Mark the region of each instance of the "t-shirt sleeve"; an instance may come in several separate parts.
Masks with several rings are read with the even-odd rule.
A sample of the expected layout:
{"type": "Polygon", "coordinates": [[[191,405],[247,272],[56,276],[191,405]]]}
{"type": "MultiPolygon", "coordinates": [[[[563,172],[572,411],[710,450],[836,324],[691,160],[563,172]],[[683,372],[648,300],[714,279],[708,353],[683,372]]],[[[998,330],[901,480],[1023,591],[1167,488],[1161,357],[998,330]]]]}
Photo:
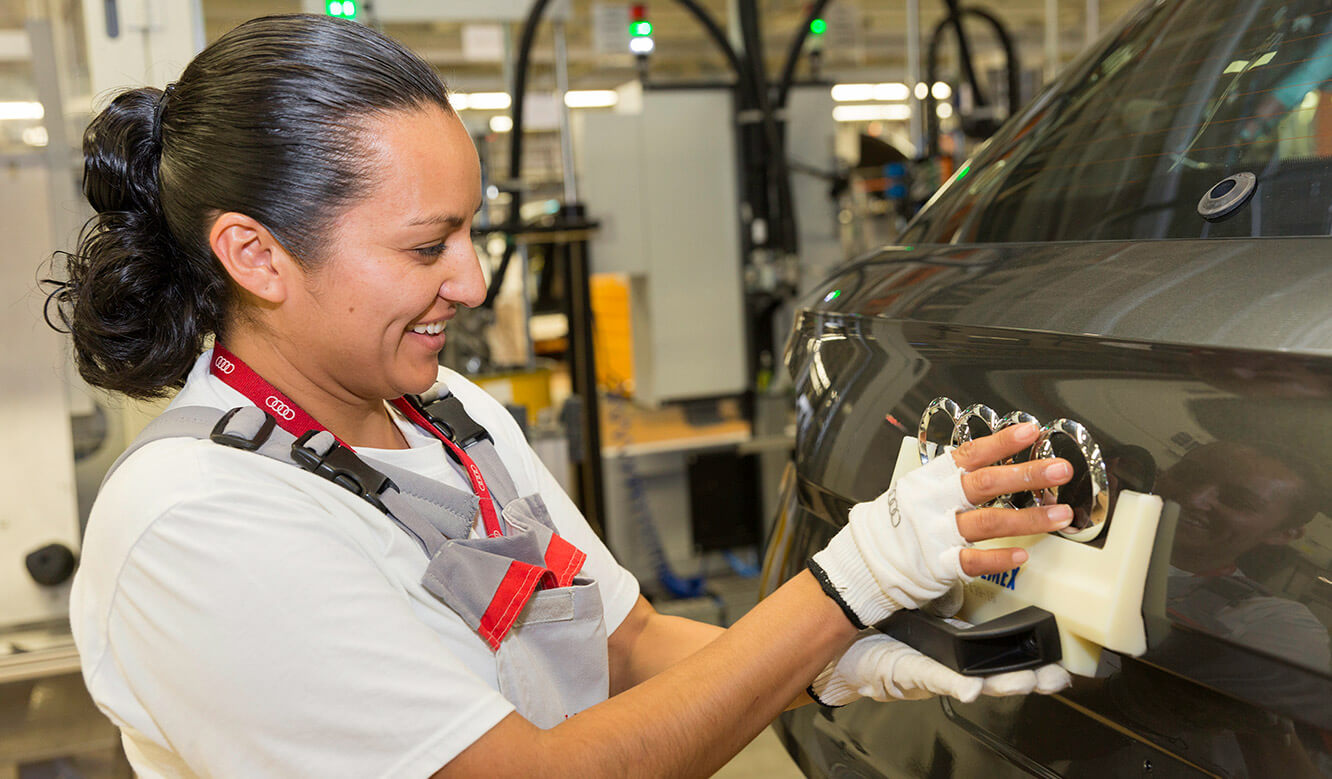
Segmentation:
{"type": "Polygon", "coordinates": [[[215,776],[276,777],[311,776],[428,777],[514,710],[512,705],[468,669],[438,635],[416,617],[409,602],[354,540],[316,520],[322,507],[307,496],[257,489],[252,496],[239,489],[223,489],[208,500],[174,504],[140,536],[122,569],[108,621],[108,643],[128,691],[153,718],[140,724],[187,762],[215,776]]]}

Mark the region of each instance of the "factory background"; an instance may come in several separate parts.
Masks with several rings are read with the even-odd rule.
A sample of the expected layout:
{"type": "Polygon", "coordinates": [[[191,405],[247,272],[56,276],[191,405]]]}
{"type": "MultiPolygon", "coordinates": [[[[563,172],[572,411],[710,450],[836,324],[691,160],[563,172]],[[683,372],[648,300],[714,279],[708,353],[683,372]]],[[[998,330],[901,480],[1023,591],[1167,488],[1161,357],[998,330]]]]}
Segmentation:
{"type": "MultiPolygon", "coordinates": [[[[726,624],[757,599],[756,580],[798,414],[781,354],[799,302],[837,267],[892,240],[944,181],[967,176],[966,161],[1012,112],[1057,78],[1063,66],[1138,5],[1124,0],[1019,0],[963,14],[961,41],[951,15],[963,10],[942,0],[616,2],[499,0],[6,0],[0,9],[0,234],[4,236],[0,424],[5,451],[0,483],[10,498],[0,513],[0,777],[128,776],[115,731],[86,698],[64,615],[84,521],[106,468],[161,407],[109,396],[84,386],[71,366],[67,339],[46,327],[40,281],[60,274],[60,251],[69,249],[90,212],[79,196],[81,130],[117,87],[167,84],[199,49],[244,20],[273,13],[325,13],[376,26],[437,67],[481,155],[485,201],[473,236],[491,287],[487,303],[453,322],[442,362],[472,377],[512,409],[536,450],[660,609],[726,624]],[[758,50],[763,84],[747,54],[758,50]]],[[[799,775],[776,744],[759,741],[722,775],[799,775]]]]}

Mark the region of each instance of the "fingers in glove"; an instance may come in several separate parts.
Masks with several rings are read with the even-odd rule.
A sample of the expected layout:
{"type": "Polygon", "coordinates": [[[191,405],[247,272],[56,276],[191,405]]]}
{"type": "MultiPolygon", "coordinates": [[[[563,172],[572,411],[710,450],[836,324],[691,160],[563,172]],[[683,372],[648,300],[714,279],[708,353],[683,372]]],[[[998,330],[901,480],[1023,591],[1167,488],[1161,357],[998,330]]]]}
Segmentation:
{"type": "MultiPolygon", "coordinates": [[[[904,694],[923,690],[936,695],[950,696],[964,702],[972,702],[978,698],[984,688],[984,680],[979,677],[970,677],[961,675],[928,657],[916,652],[899,660],[893,680],[904,694]]],[[[914,699],[903,695],[903,699],[914,699]]]]}
{"type": "Polygon", "coordinates": [[[1071,676],[1067,670],[1058,664],[1049,664],[1038,668],[1035,672],[1037,678],[1035,692],[1042,694],[1052,694],[1070,686],[1072,682],[1071,676]]]}
{"type": "Polygon", "coordinates": [[[983,677],[983,685],[982,694],[993,697],[1001,697],[1030,694],[1037,686],[1037,675],[1035,671],[1029,670],[1023,670],[1004,673],[983,677]]]}
{"type": "Polygon", "coordinates": [[[1074,473],[1072,467],[1065,459],[1051,458],[1009,465],[984,467],[964,473],[961,478],[964,492],[968,501],[974,505],[980,505],[996,497],[1022,491],[1036,490],[1063,485],[1069,481],[1074,473]]]}
{"type": "Polygon", "coordinates": [[[926,613],[943,618],[953,617],[960,609],[964,600],[964,586],[959,582],[950,587],[946,593],[921,607],[926,613]]]}

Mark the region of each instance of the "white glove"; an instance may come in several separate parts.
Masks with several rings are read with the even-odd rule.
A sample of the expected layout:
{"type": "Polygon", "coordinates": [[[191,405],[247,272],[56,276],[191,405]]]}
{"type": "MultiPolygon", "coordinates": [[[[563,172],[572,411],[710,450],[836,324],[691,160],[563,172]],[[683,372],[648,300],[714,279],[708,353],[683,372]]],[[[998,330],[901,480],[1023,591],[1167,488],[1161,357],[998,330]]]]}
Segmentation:
{"type": "Polygon", "coordinates": [[[852,506],[847,524],[808,565],[829,596],[838,602],[852,622],[862,629],[880,622],[897,610],[917,608],[947,593],[953,584],[972,580],[960,567],[960,550],[971,545],[959,534],[956,513],[974,508],[967,500],[961,482],[962,471],[951,456],[941,456],[900,478],[893,487],[873,501],[852,506]]]}
{"type": "Polygon", "coordinates": [[[809,694],[824,706],[842,706],[862,696],[880,701],[924,699],[936,695],[945,695],[969,703],[981,695],[994,696],[1026,695],[1031,693],[1050,694],[1071,685],[1071,677],[1065,669],[1055,663],[1032,670],[1017,671],[982,677],[961,675],[901,642],[882,634],[874,633],[860,638],[836,661],[825,668],[809,687],[809,694]]]}

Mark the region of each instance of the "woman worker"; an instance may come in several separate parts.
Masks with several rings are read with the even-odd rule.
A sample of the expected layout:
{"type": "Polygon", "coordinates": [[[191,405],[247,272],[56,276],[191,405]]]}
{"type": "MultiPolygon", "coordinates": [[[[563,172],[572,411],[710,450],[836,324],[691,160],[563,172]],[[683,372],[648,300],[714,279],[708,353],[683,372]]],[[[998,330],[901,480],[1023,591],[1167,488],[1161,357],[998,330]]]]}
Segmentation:
{"type": "Polygon", "coordinates": [[[1068,683],[1058,667],[985,679],[964,678],[881,636],[858,639],[859,631],[899,609],[925,606],[968,577],[1010,569],[1026,559],[1023,551],[968,549],[974,540],[1051,531],[1070,521],[1068,508],[974,509],[996,495],[1066,482],[1072,469],[1063,460],[985,467],[1033,443],[1037,430],[1019,426],[969,444],[900,480],[896,489],[852,510],[849,525],[798,575],[727,630],[655,613],[535,456],[504,409],[463,377],[437,367],[446,324],[459,308],[480,304],[485,290],[469,232],[481,199],[477,154],[432,68],[394,42],[363,26],[321,17],[284,15],[244,23],[201,52],[170,87],[126,90],[95,118],[85,135],[85,192],[95,212],[52,299],[73,339],[80,372],[93,385],[143,398],[180,388],[169,409],[109,474],[92,512],[70,605],[73,628],[91,696],[120,729],[128,757],[141,776],[298,776],[707,775],[809,690],[823,701],[1049,691],[1068,683]]]}

